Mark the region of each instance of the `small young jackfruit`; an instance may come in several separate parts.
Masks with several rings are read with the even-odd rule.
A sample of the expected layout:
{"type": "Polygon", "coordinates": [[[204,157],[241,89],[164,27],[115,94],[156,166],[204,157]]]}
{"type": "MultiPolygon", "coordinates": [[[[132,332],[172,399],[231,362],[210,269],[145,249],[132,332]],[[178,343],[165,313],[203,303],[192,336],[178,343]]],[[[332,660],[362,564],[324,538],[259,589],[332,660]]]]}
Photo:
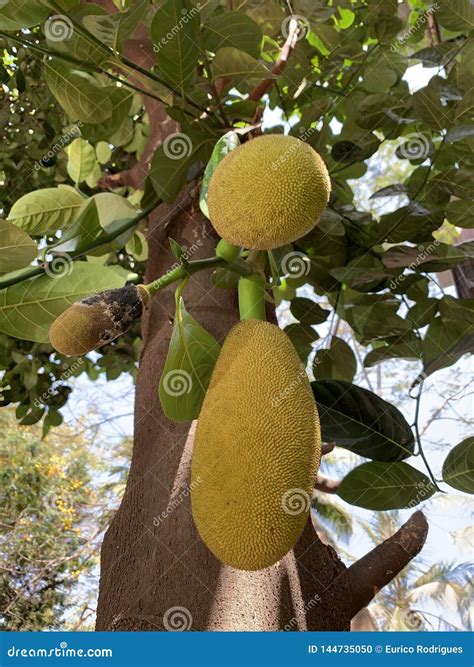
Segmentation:
{"type": "Polygon", "coordinates": [[[52,345],[60,353],[71,356],[84,354],[109,343],[128,330],[133,323],[142,316],[143,311],[148,299],[148,294],[141,286],[129,285],[122,288],[109,290],[93,295],[73,304],[54,321],[50,329],[49,338],[52,345]]]}
{"type": "Polygon", "coordinates": [[[271,134],[249,141],[228,153],[215,170],[209,185],[208,196],[208,205],[211,222],[221,237],[235,245],[258,250],[269,250],[292,242],[308,233],[318,222],[328,203],[330,191],[330,178],[325,164],[317,152],[308,144],[292,136],[271,134]]]}
{"type": "Polygon", "coordinates": [[[246,320],[236,325],[228,335],[215,366],[198,421],[193,453],[191,493],[193,517],[200,536],[209,549],[225,564],[244,570],[256,570],[270,566],[283,557],[295,544],[303,529],[309,513],[312,491],[320,458],[320,429],[317,409],[306,373],[289,338],[276,325],[256,320],[246,320]]]}

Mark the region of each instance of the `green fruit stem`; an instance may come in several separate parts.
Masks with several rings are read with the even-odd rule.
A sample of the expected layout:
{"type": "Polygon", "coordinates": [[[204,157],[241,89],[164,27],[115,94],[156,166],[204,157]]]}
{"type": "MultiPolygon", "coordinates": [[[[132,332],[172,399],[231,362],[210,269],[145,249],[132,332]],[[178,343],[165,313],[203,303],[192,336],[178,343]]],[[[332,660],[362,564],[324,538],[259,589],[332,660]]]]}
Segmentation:
{"type": "Polygon", "coordinates": [[[241,253],[241,248],[232,244],[222,238],[216,246],[216,255],[223,258],[228,261],[232,262],[238,259],[241,253]]]}
{"type": "Polygon", "coordinates": [[[247,276],[251,275],[254,269],[247,262],[240,260],[228,262],[224,257],[215,257],[192,261],[178,264],[166,273],[158,278],[150,284],[142,286],[151,296],[160,290],[177,281],[183,280],[196,273],[203,270],[223,267],[242,276],[247,276]]]}
{"type": "Polygon", "coordinates": [[[254,273],[248,277],[242,277],[239,281],[238,289],[240,320],[261,320],[265,321],[266,317],[265,310],[265,288],[266,282],[264,276],[259,273],[254,273]]]}

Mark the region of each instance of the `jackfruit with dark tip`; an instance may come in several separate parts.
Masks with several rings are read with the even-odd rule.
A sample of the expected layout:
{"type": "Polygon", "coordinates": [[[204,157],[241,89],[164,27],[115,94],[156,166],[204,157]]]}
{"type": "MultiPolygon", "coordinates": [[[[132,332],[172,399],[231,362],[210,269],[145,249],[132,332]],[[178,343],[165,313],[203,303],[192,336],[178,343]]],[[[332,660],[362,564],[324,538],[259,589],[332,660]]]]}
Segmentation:
{"type": "Polygon", "coordinates": [[[316,474],[319,466],[321,439],[317,408],[305,370],[289,338],[276,325],[256,320],[239,322],[229,333],[216,363],[198,420],[193,453],[191,493],[193,518],[203,541],[220,561],[241,570],[258,570],[274,564],[293,548],[307,521],[316,474]]]}
{"type": "Polygon", "coordinates": [[[88,297],[72,305],[55,320],[50,328],[49,337],[52,346],[59,352],[68,356],[81,355],[108,344],[127,331],[135,321],[141,317],[148,300],[148,294],[142,286],[130,285],[121,288],[108,290],[88,297]]]}
{"type": "Polygon", "coordinates": [[[308,233],[318,222],[328,203],[330,192],[330,179],[325,163],[319,155],[309,144],[291,136],[271,134],[251,140],[228,153],[220,163],[211,177],[208,193],[208,206],[211,223],[222,238],[235,245],[258,250],[270,250],[292,242],[308,233]]]}

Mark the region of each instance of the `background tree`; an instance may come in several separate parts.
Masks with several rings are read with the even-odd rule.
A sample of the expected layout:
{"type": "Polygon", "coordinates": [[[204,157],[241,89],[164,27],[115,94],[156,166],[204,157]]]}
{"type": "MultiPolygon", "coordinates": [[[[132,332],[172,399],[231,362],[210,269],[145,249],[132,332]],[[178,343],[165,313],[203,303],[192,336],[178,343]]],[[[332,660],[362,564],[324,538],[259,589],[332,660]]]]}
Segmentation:
{"type": "MultiPolygon", "coordinates": [[[[188,430],[202,399],[195,381],[189,401],[180,401],[180,424],[167,419],[174,397],[156,394],[167,355],[175,306],[170,280],[194,271],[192,258],[212,257],[218,239],[196,203],[206,213],[206,180],[222,155],[240,140],[259,134],[271,109],[282,113],[283,124],[265,123],[268,132],[288,131],[315,147],[326,161],[332,178],[332,198],[324,217],[311,235],[271,255],[268,272],[274,301],[290,300],[294,323],[285,328],[304,362],[312,365],[324,440],[368,458],[337,483],[337,493],[347,502],[380,511],[414,506],[447,485],[472,493],[472,439],[466,439],[448,454],[441,481],[433,477],[417,424],[423,388],[430,374],[455,362],[471,348],[471,300],[441,293],[436,274],[465,263],[472,255],[472,242],[453,245],[452,227],[473,227],[469,196],[472,177],[471,52],[472,9],[469,2],[355,3],[344,0],[327,3],[231,2],[106,2],[90,4],[45,1],[2,4],[0,25],[7,47],[4,58],[6,95],[12,120],[3,123],[10,142],[4,172],[6,221],[1,222],[0,328],[7,336],[3,364],[4,404],[17,403],[17,417],[25,424],[43,420],[43,433],[58,423],[69,392],[66,378],[82,372],[111,379],[135,370],[141,352],[135,408],[135,445],[126,493],[104,541],[98,629],[114,629],[341,629],[420,550],[426,535],[426,522],[417,512],[406,527],[348,570],[308,524],[294,551],[273,568],[247,574],[222,566],[199,541],[190,515],[187,482],[193,431],[188,430]],[[94,292],[144,280],[150,283],[172,267],[143,320],[143,349],[138,326],[79,365],[52,351],[47,339],[51,322],[73,302],[94,292]],[[412,378],[415,406],[413,430],[399,410],[352,383],[358,365],[357,353],[365,369],[389,359],[419,359],[421,371],[412,378]],[[395,139],[403,178],[369,195],[397,202],[375,216],[364,202],[354,201],[351,184],[365,175],[368,161],[395,139]],[[413,93],[404,76],[410,59],[440,68],[425,87],[413,93]],[[33,149],[31,162],[18,175],[18,164],[26,154],[13,138],[21,136],[22,118],[35,127],[24,142],[33,149]],[[40,154],[47,126],[60,133],[50,150],[40,154]],[[314,288],[315,300],[304,299],[295,292],[304,283],[314,288]],[[338,334],[342,322],[357,342],[349,346],[338,334]],[[403,459],[422,460],[424,473],[403,459]]],[[[236,302],[221,285],[231,282],[226,264],[217,275],[195,273],[184,291],[188,310],[220,343],[237,317],[236,302]]],[[[165,371],[187,371],[172,348],[165,371]]]]}

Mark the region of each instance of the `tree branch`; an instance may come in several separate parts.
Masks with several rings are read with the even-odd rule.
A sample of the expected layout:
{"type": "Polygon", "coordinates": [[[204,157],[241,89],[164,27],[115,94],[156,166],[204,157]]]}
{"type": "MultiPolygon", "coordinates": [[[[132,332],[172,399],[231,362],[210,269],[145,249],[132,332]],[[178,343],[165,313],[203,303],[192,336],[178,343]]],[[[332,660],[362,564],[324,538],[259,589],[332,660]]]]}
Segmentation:
{"type": "Polygon", "coordinates": [[[332,494],[337,494],[338,490],[340,486],[341,482],[340,480],[335,480],[329,479],[323,476],[318,474],[315,484],[315,489],[322,492],[332,494]]]}
{"type": "MultiPolygon", "coordinates": [[[[283,46],[278,59],[273,67],[271,71],[272,75],[276,78],[282,73],[293,50],[296,44],[300,27],[297,19],[291,19],[289,23],[288,36],[283,46]]],[[[272,88],[275,78],[260,81],[249,94],[248,100],[257,101],[272,88]]]]}
{"type": "Polygon", "coordinates": [[[419,553],[425,542],[428,532],[428,524],[424,515],[421,511],[417,511],[410,518],[396,533],[353,564],[347,571],[353,600],[352,614],[353,618],[362,608],[366,607],[377,593],[402,571],[405,566],[419,553]]]}

